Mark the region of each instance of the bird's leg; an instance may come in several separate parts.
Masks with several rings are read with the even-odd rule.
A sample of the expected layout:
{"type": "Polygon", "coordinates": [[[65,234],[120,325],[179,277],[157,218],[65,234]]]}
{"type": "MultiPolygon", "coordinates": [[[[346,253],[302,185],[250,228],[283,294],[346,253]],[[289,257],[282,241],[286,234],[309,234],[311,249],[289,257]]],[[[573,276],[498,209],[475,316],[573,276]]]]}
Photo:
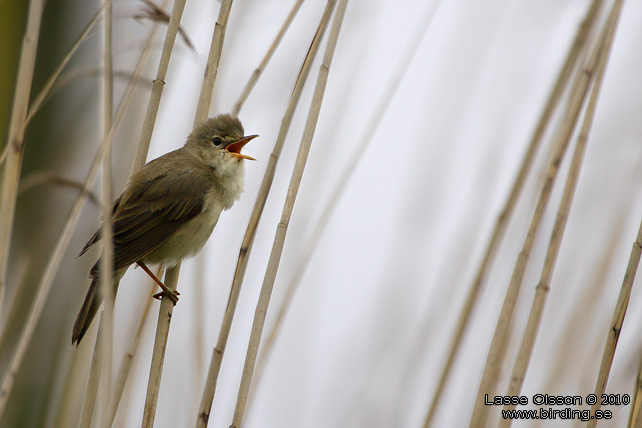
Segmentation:
{"type": "Polygon", "coordinates": [[[145,264],[145,263],[141,261],[135,262],[150,276],[163,291],[156,294],[153,297],[157,299],[161,299],[164,296],[168,298],[172,301],[174,305],[178,302],[178,296],[180,293],[165,286],[161,280],[157,278],[145,264]]]}

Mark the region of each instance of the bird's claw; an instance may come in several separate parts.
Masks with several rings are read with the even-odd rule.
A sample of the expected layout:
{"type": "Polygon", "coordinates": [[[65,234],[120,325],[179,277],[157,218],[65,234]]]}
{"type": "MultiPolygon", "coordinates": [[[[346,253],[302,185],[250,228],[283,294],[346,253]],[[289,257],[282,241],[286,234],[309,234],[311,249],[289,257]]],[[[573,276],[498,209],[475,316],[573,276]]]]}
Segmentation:
{"type": "Polygon", "coordinates": [[[175,306],[179,299],[179,292],[175,290],[171,290],[167,289],[153,295],[154,298],[159,300],[163,298],[164,297],[166,297],[170,299],[175,306]]]}

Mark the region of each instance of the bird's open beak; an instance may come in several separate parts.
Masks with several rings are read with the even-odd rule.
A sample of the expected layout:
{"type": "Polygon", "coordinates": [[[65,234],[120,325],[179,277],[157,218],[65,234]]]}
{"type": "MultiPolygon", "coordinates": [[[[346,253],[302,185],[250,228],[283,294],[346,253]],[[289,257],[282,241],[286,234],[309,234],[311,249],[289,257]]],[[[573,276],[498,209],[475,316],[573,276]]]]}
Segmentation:
{"type": "Polygon", "coordinates": [[[237,141],[230,144],[225,149],[234,156],[238,158],[246,159],[251,160],[257,160],[249,156],[241,153],[243,146],[253,139],[259,136],[257,135],[249,135],[251,136],[246,136],[237,141]]]}

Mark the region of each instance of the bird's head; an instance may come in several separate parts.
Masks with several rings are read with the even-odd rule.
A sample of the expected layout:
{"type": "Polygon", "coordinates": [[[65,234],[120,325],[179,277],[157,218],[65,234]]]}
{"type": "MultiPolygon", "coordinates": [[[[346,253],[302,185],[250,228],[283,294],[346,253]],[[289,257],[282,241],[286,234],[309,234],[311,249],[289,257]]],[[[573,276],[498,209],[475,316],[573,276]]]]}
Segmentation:
{"type": "Polygon", "coordinates": [[[196,127],[188,137],[185,146],[211,166],[215,167],[221,163],[240,163],[242,159],[255,160],[255,159],[247,155],[240,153],[243,146],[253,139],[259,136],[257,135],[244,136],[244,129],[239,119],[228,114],[221,114],[207,120],[196,127]]]}

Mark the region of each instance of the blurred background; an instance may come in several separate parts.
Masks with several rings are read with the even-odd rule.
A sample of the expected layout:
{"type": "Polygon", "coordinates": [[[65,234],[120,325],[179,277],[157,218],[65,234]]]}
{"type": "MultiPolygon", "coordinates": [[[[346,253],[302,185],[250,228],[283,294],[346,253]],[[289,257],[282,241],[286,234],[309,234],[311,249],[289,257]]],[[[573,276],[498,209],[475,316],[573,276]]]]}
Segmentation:
{"type": "MultiPolygon", "coordinates": [[[[421,427],[452,340],[454,326],[540,115],[590,1],[352,0],[349,4],[332,66],[316,133],[288,233],[266,324],[268,332],[315,226],[346,165],[372,124],[371,119],[411,45],[419,45],[383,115],[352,175],[305,272],[246,413],[247,427],[421,427]]],[[[593,391],[602,351],[642,210],[642,0],[624,2],[582,169],[529,369],[521,393],[585,396],[593,391]]],[[[307,0],[303,5],[240,114],[246,133],[261,135],[243,150],[258,161],[246,163],[246,190],[240,201],[222,216],[201,257],[183,263],[179,284],[182,299],[174,309],[155,427],[193,426],[212,349],[216,344],[243,235],[295,81],[326,2],[307,0]]],[[[21,182],[24,186],[17,203],[3,315],[9,333],[0,352],[0,374],[4,372],[46,263],[79,190],[56,184],[52,176],[83,182],[100,141],[101,30],[98,24],[65,69],[52,94],[28,126],[21,182]]],[[[4,427],[76,426],[97,326],[77,349],[70,345],[71,328],[89,283],[88,271],[99,255],[97,249],[76,260],[79,251],[98,226],[102,210],[89,200],[65,256],[0,424],[4,427]]],[[[483,287],[433,426],[460,427],[468,424],[497,317],[540,190],[553,138],[562,120],[558,108],[483,287]]],[[[317,58],[288,136],[256,238],[220,376],[209,426],[226,427],[230,424],[256,304],[321,61],[317,58]]],[[[221,3],[210,0],[188,0],[181,25],[195,49],[178,37],[170,64],[148,160],[181,146],[191,129],[213,27],[221,3]]],[[[210,115],[230,111],[294,4],[293,0],[237,0],[232,6],[210,115]]],[[[40,90],[102,3],[98,1],[47,0],[43,18],[31,98],[40,90]]],[[[526,272],[510,332],[509,352],[500,372],[499,393],[504,393],[537,285],[572,153],[567,151],[526,272]]],[[[144,16],[145,5],[138,1],[114,1],[114,103],[119,103],[153,22],[144,16]]],[[[113,142],[113,196],[123,191],[130,169],[166,29],[162,25],[153,43],[152,56],[113,142]]],[[[20,0],[2,0],[0,4],[0,133],[5,138],[28,3],[20,0]]],[[[641,354],[642,293],[637,278],[606,392],[632,395],[641,354]]],[[[114,372],[126,350],[150,290],[143,271],[131,269],[121,283],[115,309],[114,372]]],[[[154,301],[114,427],[140,426],[158,307],[154,301]]],[[[609,406],[614,418],[603,426],[625,426],[632,406],[609,406]]],[[[582,422],[556,420],[540,426],[579,426],[582,422]]],[[[606,0],[600,22],[612,3],[606,0]]],[[[534,426],[517,420],[515,426],[534,426]]]]}

